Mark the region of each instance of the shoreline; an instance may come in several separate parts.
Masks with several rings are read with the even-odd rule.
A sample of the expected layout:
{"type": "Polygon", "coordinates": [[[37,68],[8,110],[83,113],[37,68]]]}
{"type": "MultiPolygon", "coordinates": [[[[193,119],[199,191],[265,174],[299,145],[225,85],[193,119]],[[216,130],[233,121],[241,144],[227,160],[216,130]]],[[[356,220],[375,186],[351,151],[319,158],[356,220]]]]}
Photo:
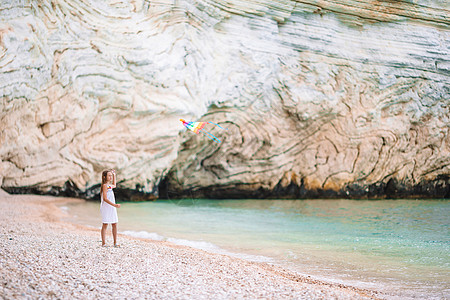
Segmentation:
{"type": "MultiPolygon", "coordinates": [[[[148,298],[152,299],[169,298],[186,299],[201,298],[206,299],[253,298],[314,299],[375,299],[389,297],[383,293],[339,284],[320,281],[266,263],[252,262],[221,254],[217,254],[168,242],[133,237],[119,233],[121,248],[101,247],[99,230],[63,221],[64,213],[56,206],[73,201],[85,201],[80,199],[27,195],[10,195],[0,189],[0,219],[3,225],[1,229],[1,249],[4,254],[0,259],[0,272],[2,276],[0,291],[6,299],[35,298],[41,297],[48,298],[148,298]]],[[[107,244],[111,243],[111,233],[108,229],[107,244]]]]}
{"type": "MultiPolygon", "coordinates": [[[[172,187],[169,193],[169,187],[165,186],[159,194],[142,192],[127,188],[115,188],[115,194],[121,199],[130,199],[124,202],[154,201],[159,200],[192,198],[201,199],[265,199],[269,200],[274,199],[285,199],[289,200],[306,199],[321,199],[376,200],[384,200],[389,199],[393,200],[414,199],[422,200],[445,199],[450,199],[450,191],[447,185],[440,179],[423,182],[417,185],[406,185],[400,182],[392,181],[389,183],[380,183],[369,185],[359,186],[357,185],[347,186],[337,190],[314,189],[310,190],[306,189],[302,186],[290,185],[288,187],[278,186],[273,190],[263,189],[249,190],[245,188],[236,187],[232,188],[228,187],[215,188],[215,192],[212,193],[208,187],[202,188],[194,192],[172,187]]],[[[67,181],[62,187],[51,187],[50,190],[43,191],[37,187],[6,187],[6,191],[12,195],[39,195],[53,197],[58,197],[77,198],[87,200],[98,200],[99,186],[94,186],[84,191],[79,190],[75,188],[67,181]]]]}

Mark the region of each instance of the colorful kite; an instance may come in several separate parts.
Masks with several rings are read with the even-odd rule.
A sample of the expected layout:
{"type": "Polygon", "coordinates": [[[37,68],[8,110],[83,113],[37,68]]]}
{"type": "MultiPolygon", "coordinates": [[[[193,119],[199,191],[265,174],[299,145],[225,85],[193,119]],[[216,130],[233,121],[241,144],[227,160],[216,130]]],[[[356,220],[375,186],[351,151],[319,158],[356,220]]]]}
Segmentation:
{"type": "Polygon", "coordinates": [[[198,134],[201,132],[206,136],[211,139],[218,143],[222,142],[216,137],[209,132],[205,131],[204,128],[207,123],[212,124],[224,129],[224,128],[217,124],[212,122],[190,122],[183,120],[185,119],[180,119],[180,120],[185,127],[190,130],[198,134]]]}

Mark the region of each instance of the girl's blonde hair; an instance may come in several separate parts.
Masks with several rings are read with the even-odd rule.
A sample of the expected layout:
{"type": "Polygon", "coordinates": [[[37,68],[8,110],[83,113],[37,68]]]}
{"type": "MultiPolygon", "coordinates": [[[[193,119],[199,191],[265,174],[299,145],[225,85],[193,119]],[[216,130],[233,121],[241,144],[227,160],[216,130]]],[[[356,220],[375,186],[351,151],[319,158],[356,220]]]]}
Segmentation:
{"type": "Polygon", "coordinates": [[[103,190],[103,185],[107,183],[107,176],[108,172],[111,172],[111,170],[107,169],[109,170],[104,170],[102,173],[102,181],[100,193],[102,194],[103,190]]]}
{"type": "Polygon", "coordinates": [[[102,173],[102,185],[106,183],[107,183],[107,175],[109,171],[110,173],[110,170],[104,170],[102,173]]]}

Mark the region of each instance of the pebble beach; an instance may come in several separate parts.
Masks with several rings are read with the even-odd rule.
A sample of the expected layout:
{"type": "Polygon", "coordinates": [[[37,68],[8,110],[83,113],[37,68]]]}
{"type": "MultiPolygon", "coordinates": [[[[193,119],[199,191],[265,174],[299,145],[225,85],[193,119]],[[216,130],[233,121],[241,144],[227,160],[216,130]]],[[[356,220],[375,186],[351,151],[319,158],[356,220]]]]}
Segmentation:
{"type": "Polygon", "coordinates": [[[65,214],[55,205],[75,201],[84,201],[79,199],[29,195],[10,195],[0,189],[0,235],[0,271],[1,275],[0,298],[7,299],[177,299],[376,299],[385,298],[381,292],[368,291],[339,284],[323,282],[265,263],[257,263],[165,242],[133,238],[119,234],[120,248],[112,247],[111,227],[108,227],[107,242],[108,247],[101,247],[100,234],[99,230],[60,221],[65,214]]]}

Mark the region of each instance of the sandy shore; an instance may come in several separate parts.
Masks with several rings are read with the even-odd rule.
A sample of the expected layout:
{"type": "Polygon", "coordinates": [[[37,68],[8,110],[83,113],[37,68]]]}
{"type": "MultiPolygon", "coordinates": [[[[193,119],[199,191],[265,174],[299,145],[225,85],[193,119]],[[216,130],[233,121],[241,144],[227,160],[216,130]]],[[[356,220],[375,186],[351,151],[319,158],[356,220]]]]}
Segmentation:
{"type": "MultiPolygon", "coordinates": [[[[0,271],[1,277],[0,298],[11,299],[59,298],[96,299],[114,298],[141,299],[286,299],[366,299],[385,298],[380,294],[337,284],[325,283],[265,264],[252,262],[164,242],[138,239],[120,235],[121,248],[101,247],[99,231],[60,221],[63,214],[55,205],[70,201],[81,201],[76,199],[26,195],[10,195],[0,190],[0,219],[1,225],[0,252],[0,271]]],[[[110,243],[112,238],[108,228],[107,239],[110,243]]]]}

